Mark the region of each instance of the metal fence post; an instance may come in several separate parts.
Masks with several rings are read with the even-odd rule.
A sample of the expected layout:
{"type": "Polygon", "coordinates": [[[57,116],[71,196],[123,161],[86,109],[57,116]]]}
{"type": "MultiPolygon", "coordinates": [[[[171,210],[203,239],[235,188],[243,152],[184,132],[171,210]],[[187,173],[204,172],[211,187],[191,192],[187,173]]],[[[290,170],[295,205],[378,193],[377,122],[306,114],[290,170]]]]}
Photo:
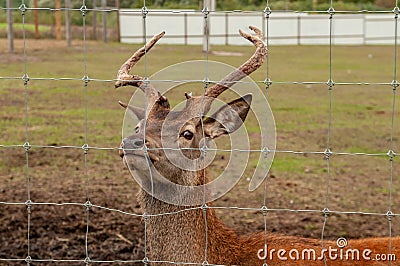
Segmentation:
{"type": "Polygon", "coordinates": [[[106,0],[102,0],[101,4],[102,6],[102,15],[103,31],[103,42],[107,42],[107,15],[105,11],[106,7],[106,0]]]}
{"type": "Polygon", "coordinates": [[[37,10],[38,6],[38,0],[34,0],[33,2],[34,8],[34,12],[33,10],[34,16],[35,33],[35,39],[39,39],[40,38],[39,27],[38,8],[37,10]]]}
{"type": "Polygon", "coordinates": [[[71,29],[70,12],[70,0],[65,0],[66,13],[65,14],[65,22],[66,34],[67,46],[70,47],[71,45],[71,29]]]}
{"type": "Polygon", "coordinates": [[[61,0],[56,0],[56,18],[56,40],[60,40],[62,39],[61,26],[61,0]]]}

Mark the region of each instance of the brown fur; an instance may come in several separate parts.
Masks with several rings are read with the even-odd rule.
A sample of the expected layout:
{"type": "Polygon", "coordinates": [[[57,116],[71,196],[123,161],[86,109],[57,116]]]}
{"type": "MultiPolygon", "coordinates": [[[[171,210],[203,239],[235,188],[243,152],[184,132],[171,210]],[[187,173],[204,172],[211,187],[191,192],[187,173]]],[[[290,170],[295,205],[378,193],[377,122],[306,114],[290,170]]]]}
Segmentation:
{"type": "MultiPolygon", "coordinates": [[[[166,214],[147,218],[147,239],[149,247],[149,260],[154,261],[162,261],[192,263],[202,264],[205,260],[206,234],[206,226],[203,208],[196,208],[192,210],[188,207],[171,205],[153,198],[145,192],[141,191],[138,198],[146,214],[166,214]]],[[[288,251],[296,248],[300,253],[304,250],[309,249],[315,250],[317,258],[321,255],[322,241],[318,239],[313,239],[269,233],[260,232],[248,235],[239,235],[233,230],[227,226],[217,216],[210,203],[206,210],[207,224],[207,260],[208,264],[227,265],[260,266],[265,262],[256,255],[267,244],[269,253],[274,248],[273,256],[266,261],[269,266],[276,265],[297,265],[301,266],[316,265],[324,265],[324,260],[280,260],[277,256],[277,250],[282,249],[287,251],[285,255],[288,259],[288,251]]],[[[370,249],[373,253],[369,256],[373,258],[374,254],[393,254],[400,260],[400,237],[392,237],[392,248],[389,253],[390,238],[371,238],[355,240],[350,240],[348,244],[343,250],[343,260],[330,260],[328,255],[327,265],[388,265],[388,261],[367,261],[362,258],[363,249],[370,249]],[[360,260],[346,260],[345,254],[348,249],[359,249],[360,260]]],[[[337,246],[336,241],[324,241],[323,244],[326,249],[330,247],[340,250],[337,246]]],[[[203,171],[191,177],[202,184],[203,171]]],[[[154,265],[171,265],[168,263],[154,263],[154,265]]],[[[392,265],[397,265],[396,261],[392,261],[392,265]]]]}

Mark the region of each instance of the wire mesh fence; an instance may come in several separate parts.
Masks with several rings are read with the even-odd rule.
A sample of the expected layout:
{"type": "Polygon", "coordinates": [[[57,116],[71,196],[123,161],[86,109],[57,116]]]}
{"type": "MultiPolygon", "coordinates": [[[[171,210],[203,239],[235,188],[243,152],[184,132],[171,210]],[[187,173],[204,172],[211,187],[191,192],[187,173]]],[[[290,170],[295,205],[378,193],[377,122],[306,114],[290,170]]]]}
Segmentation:
{"type": "MultiPolygon", "coordinates": [[[[83,33],[82,37],[83,45],[81,78],[50,77],[29,77],[29,61],[25,34],[23,34],[23,71],[12,76],[4,76],[0,74],[0,80],[7,80],[20,81],[24,92],[24,120],[25,142],[18,144],[0,144],[0,148],[5,149],[19,148],[24,153],[24,167],[26,186],[26,201],[22,202],[7,200],[0,202],[0,208],[17,205],[26,207],[26,256],[16,258],[0,257],[0,261],[7,264],[20,263],[30,264],[57,262],[57,263],[86,264],[141,263],[145,265],[152,263],[167,263],[173,265],[208,265],[208,226],[207,211],[204,212],[205,241],[204,246],[204,262],[160,261],[154,261],[148,256],[147,235],[147,217],[152,216],[166,216],[173,215],[179,212],[160,213],[151,215],[144,213],[138,214],[91,203],[90,188],[91,184],[90,167],[88,163],[92,151],[104,152],[122,150],[118,147],[90,146],[89,127],[89,100],[88,83],[102,82],[111,84],[116,81],[99,77],[90,77],[86,59],[90,53],[87,48],[86,33],[86,15],[89,11],[84,0],[80,9],[69,9],[74,12],[80,12],[82,16],[83,33]],[[29,127],[30,122],[29,109],[31,105],[28,91],[31,82],[64,82],[71,81],[80,82],[83,89],[83,96],[82,105],[84,117],[82,142],[72,146],[49,145],[43,145],[32,142],[29,127]],[[30,159],[32,149],[53,149],[57,151],[65,149],[71,149],[82,155],[84,178],[84,197],[81,202],[58,202],[58,198],[47,202],[38,202],[31,194],[31,187],[32,183],[30,159]],[[31,250],[31,221],[34,214],[33,206],[61,206],[67,208],[78,207],[84,209],[84,241],[83,250],[84,258],[36,258],[31,250]],[[143,240],[143,258],[131,260],[104,260],[90,257],[90,243],[91,219],[94,209],[104,210],[126,216],[142,218],[144,223],[143,240]]],[[[363,79],[356,82],[336,81],[333,70],[334,46],[332,35],[332,27],[336,13],[345,14],[349,16],[362,12],[375,13],[368,10],[356,10],[352,12],[335,11],[335,2],[331,0],[330,9],[325,12],[316,12],[324,14],[329,22],[329,43],[327,47],[329,60],[328,76],[319,81],[309,81],[305,80],[293,81],[276,81],[270,75],[270,69],[274,67],[267,58],[265,70],[265,79],[255,82],[264,88],[267,96],[272,88],[278,85],[320,85],[326,87],[328,93],[327,99],[328,107],[327,120],[324,126],[327,130],[325,149],[321,150],[273,150],[277,154],[310,155],[319,155],[324,157],[325,163],[324,192],[324,209],[316,209],[269,208],[267,197],[268,178],[264,179],[263,194],[258,208],[231,206],[225,207],[218,207],[208,206],[206,201],[201,206],[183,209],[179,213],[195,210],[220,209],[234,210],[239,212],[254,211],[262,213],[265,234],[269,231],[267,214],[273,212],[316,213],[324,215],[320,237],[323,246],[325,235],[325,229],[331,214],[379,216],[386,217],[388,224],[388,236],[392,239],[392,220],[400,215],[393,210],[393,184],[396,177],[394,159],[396,155],[394,144],[396,122],[395,118],[396,110],[396,95],[399,84],[397,80],[397,60],[398,18],[400,11],[396,0],[392,11],[394,28],[393,37],[393,66],[391,76],[393,80],[385,80],[377,82],[363,79]],[[380,86],[391,87],[392,98],[390,120],[390,135],[387,145],[387,151],[381,152],[356,152],[332,151],[332,124],[334,105],[333,98],[336,86],[351,86],[380,86]],[[340,211],[331,209],[330,200],[331,165],[333,156],[346,156],[359,158],[368,157],[386,158],[389,171],[387,208],[386,212],[356,211],[340,211]]],[[[265,9],[258,11],[263,14],[265,21],[264,37],[267,45],[269,44],[270,16],[276,10],[271,10],[267,1],[265,9]]],[[[25,33],[25,14],[33,10],[22,0],[18,9],[22,20],[22,32],[25,33]]],[[[144,1],[142,10],[143,20],[143,31],[147,31],[147,16],[152,14],[144,1]]],[[[196,12],[203,15],[205,27],[211,17],[217,11],[211,11],[206,8],[196,12]]],[[[239,152],[265,153],[271,150],[267,147],[260,147],[259,149],[237,150],[239,152]]],[[[206,89],[209,84],[207,69],[204,70],[205,77],[204,88],[206,89]]],[[[205,54],[205,61],[209,60],[210,49],[207,43],[205,54]]],[[[144,77],[148,76],[146,60],[144,60],[144,77]]],[[[114,12],[118,10],[109,9],[96,11],[105,12],[114,12]]],[[[167,15],[176,11],[161,11],[167,15]]],[[[233,150],[216,149],[220,151],[232,152],[233,150]]],[[[178,82],[181,80],[171,80],[167,82],[178,82]]],[[[238,16],[242,12],[235,11],[238,16]]],[[[45,10],[40,7],[39,11],[45,10]]]]}

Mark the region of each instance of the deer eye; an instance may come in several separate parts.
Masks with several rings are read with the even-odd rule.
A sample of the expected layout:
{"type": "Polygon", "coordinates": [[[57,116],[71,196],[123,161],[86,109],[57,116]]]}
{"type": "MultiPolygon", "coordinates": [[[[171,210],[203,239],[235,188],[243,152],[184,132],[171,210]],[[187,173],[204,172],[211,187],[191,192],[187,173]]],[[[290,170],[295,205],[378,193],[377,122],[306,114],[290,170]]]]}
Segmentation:
{"type": "Polygon", "coordinates": [[[135,129],[135,133],[139,133],[140,128],[138,127],[140,126],[136,126],[135,129]]]}
{"type": "Polygon", "coordinates": [[[179,135],[182,136],[188,140],[191,140],[193,137],[194,136],[192,132],[188,130],[186,130],[179,135]]]}

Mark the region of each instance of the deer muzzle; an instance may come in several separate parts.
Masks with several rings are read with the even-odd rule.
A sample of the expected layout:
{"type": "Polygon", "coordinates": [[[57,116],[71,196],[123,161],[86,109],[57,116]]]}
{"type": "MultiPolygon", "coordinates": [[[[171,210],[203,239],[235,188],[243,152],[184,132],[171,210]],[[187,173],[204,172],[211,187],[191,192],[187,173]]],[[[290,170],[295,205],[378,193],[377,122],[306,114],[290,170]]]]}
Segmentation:
{"type": "Polygon", "coordinates": [[[124,138],[121,143],[120,145],[119,154],[122,158],[123,157],[130,154],[133,155],[137,149],[138,150],[139,150],[143,148],[144,143],[143,139],[137,138],[134,139],[124,138]]]}

